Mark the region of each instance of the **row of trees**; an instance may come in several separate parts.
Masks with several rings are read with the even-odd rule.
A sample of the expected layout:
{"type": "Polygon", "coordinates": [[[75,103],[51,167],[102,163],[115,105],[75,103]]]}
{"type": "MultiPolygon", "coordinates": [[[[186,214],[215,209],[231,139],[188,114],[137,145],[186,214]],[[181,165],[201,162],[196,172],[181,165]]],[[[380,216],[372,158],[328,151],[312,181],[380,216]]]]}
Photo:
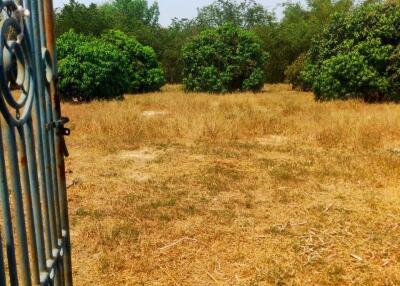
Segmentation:
{"type": "MultiPolygon", "coordinates": [[[[83,50],[87,53],[86,58],[94,56],[93,46],[104,51],[104,57],[93,61],[91,69],[101,67],[102,77],[107,78],[105,71],[112,72],[114,76],[121,74],[116,69],[123,67],[124,73],[123,92],[139,92],[157,90],[166,81],[183,83],[187,91],[229,92],[235,90],[260,90],[264,83],[282,82],[287,79],[296,89],[313,90],[318,100],[343,99],[356,97],[371,101],[400,100],[399,76],[400,40],[400,6],[397,0],[368,0],[356,3],[351,0],[307,0],[306,6],[299,3],[285,3],[281,20],[254,0],[217,0],[212,4],[198,10],[198,15],[193,19],[174,19],[169,27],[160,27],[159,22],[159,11],[157,3],[149,5],[147,0],[115,0],[98,6],[94,4],[87,6],[71,1],[56,13],[57,33],[61,42],[58,49],[75,52],[71,58],[60,62],[60,75],[65,74],[68,80],[61,81],[61,87],[70,88],[70,94],[77,94],[76,86],[89,86],[93,95],[112,88],[120,93],[120,86],[96,87],[88,79],[86,84],[80,80],[73,85],[72,80],[81,68],[81,79],[85,70],[74,57],[83,58],[83,50]],[[65,48],[65,44],[74,40],[84,42],[83,47],[65,48]],[[105,64],[107,49],[113,62],[105,64]],[[129,65],[118,64],[123,58],[129,65]],[[114,60],[113,51],[120,57],[114,60]]],[[[60,56],[69,54],[61,51],[60,56]]],[[[99,82],[98,78],[92,81],[99,82]]]]}
{"type": "Polygon", "coordinates": [[[264,68],[265,80],[270,83],[283,81],[285,77],[284,70],[302,53],[308,51],[312,38],[324,29],[335,12],[348,11],[353,4],[351,0],[307,0],[306,6],[295,2],[284,4],[284,10],[282,19],[278,19],[274,13],[268,11],[254,0],[217,0],[212,4],[198,10],[198,15],[193,19],[174,19],[169,27],[161,27],[159,23],[159,10],[156,2],[150,5],[147,0],[115,0],[100,5],[92,4],[88,6],[79,3],[73,0],[56,12],[57,32],[58,36],[72,29],[79,33],[97,36],[110,29],[116,29],[136,38],[140,42],[154,49],[165,71],[167,81],[173,83],[182,82],[183,60],[181,51],[185,44],[193,37],[208,29],[217,27],[224,23],[229,22],[248,31],[255,33],[260,39],[263,50],[270,55],[268,63],[264,68]]]}

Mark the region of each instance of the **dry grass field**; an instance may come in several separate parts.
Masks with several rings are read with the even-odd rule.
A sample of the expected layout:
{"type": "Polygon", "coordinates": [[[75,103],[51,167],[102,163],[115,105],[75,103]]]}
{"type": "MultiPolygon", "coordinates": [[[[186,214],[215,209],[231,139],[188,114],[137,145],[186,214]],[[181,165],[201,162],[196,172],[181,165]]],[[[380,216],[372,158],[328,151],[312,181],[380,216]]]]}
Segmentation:
{"type": "Polygon", "coordinates": [[[261,94],[235,94],[222,96],[181,93],[178,86],[168,86],[160,93],[124,97],[124,101],[100,102],[78,105],[64,104],[64,114],[71,118],[72,134],[67,141],[71,155],[67,160],[73,252],[73,271],[76,285],[400,285],[400,104],[366,104],[359,101],[314,103],[312,94],[292,91],[285,85],[267,86],[261,94]]]}

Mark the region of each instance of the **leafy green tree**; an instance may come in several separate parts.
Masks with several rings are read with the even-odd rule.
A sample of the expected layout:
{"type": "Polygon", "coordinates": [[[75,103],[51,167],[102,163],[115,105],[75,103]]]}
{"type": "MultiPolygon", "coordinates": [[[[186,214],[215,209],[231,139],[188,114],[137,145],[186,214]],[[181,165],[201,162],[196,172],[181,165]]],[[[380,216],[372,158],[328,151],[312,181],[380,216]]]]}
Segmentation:
{"type": "Polygon", "coordinates": [[[308,55],[308,62],[303,73],[305,80],[312,86],[317,99],[322,100],[357,98],[362,98],[367,101],[374,101],[391,100],[398,101],[400,97],[398,86],[399,73],[398,54],[400,43],[400,5],[396,3],[375,3],[373,4],[365,4],[351,12],[336,15],[330,25],[321,36],[315,40],[308,55]]]}
{"type": "Polygon", "coordinates": [[[106,42],[116,47],[120,51],[121,57],[127,60],[127,68],[124,72],[129,80],[125,91],[132,93],[155,91],[159,90],[165,82],[165,76],[163,71],[152,48],[141,44],[134,38],[129,36],[122,32],[117,30],[112,30],[102,35],[102,39],[106,42]]]}
{"type": "Polygon", "coordinates": [[[307,58],[307,54],[303,53],[289,66],[286,68],[285,73],[286,80],[291,84],[294,89],[304,91],[309,91],[311,88],[305,81],[302,76],[302,73],[305,67],[306,60],[307,58]]]}
{"type": "Polygon", "coordinates": [[[71,0],[60,9],[55,13],[56,22],[56,34],[61,35],[66,32],[72,29],[78,33],[80,33],[99,36],[102,32],[110,27],[110,25],[106,18],[105,14],[100,10],[99,10],[97,5],[92,3],[88,6],[77,2],[75,0],[71,0]]]}
{"type": "Polygon", "coordinates": [[[129,67],[126,60],[115,46],[93,37],[83,35],[70,30],[57,39],[58,57],[58,64],[59,86],[61,95],[64,100],[69,100],[76,99],[82,101],[87,101],[95,99],[109,99],[121,97],[125,91],[128,81],[125,72],[129,67]]]}
{"type": "Polygon", "coordinates": [[[72,29],[79,33],[98,36],[105,31],[111,29],[117,29],[122,31],[131,36],[135,36],[141,43],[149,44],[153,46],[153,42],[157,42],[157,34],[155,33],[159,28],[159,10],[157,1],[150,5],[147,0],[114,0],[101,5],[91,4],[89,6],[76,2],[76,0],[70,0],[69,4],[64,5],[62,9],[56,11],[56,24],[57,36],[72,29]]]}
{"type": "Polygon", "coordinates": [[[267,11],[264,7],[253,0],[243,0],[240,2],[233,0],[217,0],[210,5],[202,8],[198,10],[198,15],[196,18],[196,23],[202,27],[218,27],[228,22],[243,28],[251,28],[260,25],[264,25],[269,23],[273,19],[273,15],[267,11]]]}
{"type": "Polygon", "coordinates": [[[101,9],[104,10],[112,22],[114,28],[118,28],[122,31],[126,31],[126,29],[129,29],[132,24],[137,24],[139,23],[150,26],[158,26],[160,12],[159,11],[158,3],[156,1],[150,6],[147,0],[113,0],[112,2],[106,3],[100,6],[101,9]]]}
{"type": "Polygon", "coordinates": [[[106,17],[106,21],[110,23],[110,28],[122,31],[131,36],[135,36],[139,41],[145,44],[149,44],[153,38],[152,35],[155,29],[159,28],[159,9],[157,1],[150,5],[147,0],[114,0],[112,1],[101,5],[99,9],[106,17]]]}
{"type": "Polygon", "coordinates": [[[183,46],[193,37],[199,34],[201,30],[196,24],[194,20],[182,19],[178,19],[174,18],[172,24],[167,28],[162,28],[158,38],[162,44],[156,48],[159,53],[159,57],[166,72],[166,76],[169,83],[181,83],[182,81],[183,66],[182,51],[183,46]]]}
{"type": "Polygon", "coordinates": [[[184,76],[183,81],[186,91],[201,91],[219,93],[231,92],[236,90],[249,91],[259,91],[262,87],[264,83],[264,66],[268,57],[263,51],[259,39],[254,34],[230,24],[225,24],[218,28],[204,31],[187,44],[183,50],[184,76]]]}
{"type": "Polygon", "coordinates": [[[278,20],[273,13],[269,12],[255,0],[215,0],[212,4],[198,10],[198,16],[192,20],[184,19],[175,19],[169,27],[160,27],[159,22],[159,10],[157,2],[145,0],[112,0],[98,6],[94,4],[87,6],[78,3],[74,0],[70,0],[64,7],[56,12],[57,26],[57,36],[73,28],[76,32],[98,36],[109,29],[117,29],[135,38],[144,45],[152,47],[165,70],[167,80],[174,83],[182,81],[183,61],[181,54],[182,46],[203,31],[210,28],[216,28],[226,23],[232,23],[257,34],[262,42],[262,48],[271,56],[264,70],[266,82],[282,82],[285,78],[284,71],[303,53],[308,51],[313,38],[319,34],[330,23],[333,13],[347,11],[353,6],[352,0],[308,0],[305,6],[298,3],[286,3],[282,19],[278,20]]]}
{"type": "Polygon", "coordinates": [[[301,54],[308,51],[313,38],[322,32],[324,28],[330,23],[333,14],[339,12],[348,11],[353,5],[352,0],[308,0],[305,6],[299,3],[286,3],[284,6],[283,17],[280,22],[276,20],[266,25],[254,27],[254,30],[262,40],[264,50],[270,54],[270,60],[266,68],[266,82],[281,82],[285,80],[284,72],[301,54]]]}

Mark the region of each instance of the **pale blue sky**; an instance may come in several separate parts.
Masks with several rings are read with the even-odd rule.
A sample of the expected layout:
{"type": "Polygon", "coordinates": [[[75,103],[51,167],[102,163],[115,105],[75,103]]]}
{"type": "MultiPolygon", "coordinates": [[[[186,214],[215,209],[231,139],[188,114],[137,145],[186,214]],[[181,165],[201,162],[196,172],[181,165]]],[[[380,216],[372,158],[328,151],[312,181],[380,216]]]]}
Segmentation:
{"type": "MultiPolygon", "coordinates": [[[[213,2],[213,0],[157,0],[160,8],[160,23],[164,26],[168,26],[174,17],[181,18],[192,18],[196,16],[197,12],[197,8],[205,6],[213,2]]],[[[276,10],[277,14],[279,14],[281,10],[280,8],[282,3],[288,0],[258,0],[259,3],[263,5],[270,10],[276,10]]],[[[63,4],[68,3],[68,0],[53,0],[55,7],[61,7],[63,4]]],[[[92,3],[90,2],[101,3],[105,0],[77,0],[80,2],[87,4],[92,3]]],[[[304,2],[303,0],[299,0],[299,2],[304,2]]],[[[152,0],[149,1],[152,2],[152,0]]]]}

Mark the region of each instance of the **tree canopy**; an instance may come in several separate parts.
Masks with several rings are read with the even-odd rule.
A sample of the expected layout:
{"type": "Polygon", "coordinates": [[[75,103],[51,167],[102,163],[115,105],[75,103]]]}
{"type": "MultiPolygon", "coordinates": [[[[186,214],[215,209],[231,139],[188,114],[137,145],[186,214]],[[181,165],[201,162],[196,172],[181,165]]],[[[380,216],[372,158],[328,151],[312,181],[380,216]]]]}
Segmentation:
{"type": "Polygon", "coordinates": [[[114,29],[120,30],[130,36],[134,36],[142,44],[150,46],[154,49],[162,64],[169,82],[181,82],[183,69],[182,54],[182,49],[185,44],[203,31],[212,28],[216,28],[224,24],[229,23],[247,30],[254,32],[260,37],[264,51],[270,54],[270,59],[264,71],[266,82],[282,82],[285,78],[285,70],[302,54],[308,51],[312,40],[316,35],[320,34],[329,23],[334,13],[350,10],[354,5],[352,0],[309,0],[304,4],[293,2],[285,3],[282,17],[278,18],[273,12],[269,11],[255,0],[216,0],[209,5],[198,9],[198,15],[192,19],[174,19],[168,27],[161,27],[159,23],[159,8],[157,2],[150,3],[146,0],[113,0],[100,5],[93,4],[86,6],[70,0],[70,2],[57,12],[57,31],[59,35],[71,28],[78,32],[86,34],[99,35],[107,30],[114,29]]]}
{"type": "Polygon", "coordinates": [[[266,25],[270,24],[274,19],[274,15],[268,11],[260,4],[259,4],[254,0],[244,0],[240,2],[233,0],[217,0],[209,5],[198,10],[198,14],[195,20],[198,25],[202,27],[218,27],[227,23],[231,23],[237,26],[248,29],[255,27],[255,26],[266,25]]]}
{"type": "Polygon", "coordinates": [[[158,91],[165,82],[164,72],[161,68],[154,51],[151,47],[145,46],[141,44],[134,38],[118,30],[111,30],[105,33],[101,34],[101,37],[90,36],[78,33],[71,29],[57,39],[59,70],[59,85],[61,93],[64,99],[69,100],[73,99],[83,101],[87,101],[95,99],[111,99],[120,97],[125,93],[136,93],[154,91],[158,91]]]}
{"type": "Polygon", "coordinates": [[[213,29],[206,30],[196,37],[185,46],[183,50],[184,76],[183,81],[186,91],[200,91],[218,93],[224,93],[238,90],[245,91],[260,91],[264,84],[264,68],[267,58],[267,54],[262,50],[260,42],[256,35],[229,23],[213,29]]]}
{"type": "MultiPolygon", "coordinates": [[[[372,85],[379,88],[374,95],[380,97],[388,97],[384,89],[396,89],[398,48],[394,43],[390,48],[385,46],[384,38],[371,35],[363,41],[358,41],[355,35],[359,35],[366,31],[370,34],[381,30],[388,34],[398,23],[393,19],[397,14],[386,16],[388,6],[398,10],[399,4],[397,0],[308,0],[304,2],[284,2],[282,15],[277,16],[273,11],[269,11],[255,0],[216,0],[209,5],[198,9],[197,16],[192,19],[173,19],[169,27],[162,27],[159,22],[160,11],[156,1],[140,0],[112,0],[101,5],[92,4],[86,5],[72,0],[56,12],[57,35],[60,36],[72,29],[78,33],[99,37],[111,30],[119,30],[142,45],[153,48],[154,58],[158,58],[162,65],[156,67],[158,76],[164,74],[167,81],[173,83],[188,82],[188,61],[193,60],[188,54],[188,47],[206,34],[210,36],[211,30],[218,31],[227,25],[257,35],[261,50],[270,56],[267,64],[262,66],[263,77],[268,84],[288,80],[296,87],[307,89],[313,87],[313,91],[322,98],[330,93],[343,97],[340,93],[350,94],[333,88],[329,93],[327,88],[332,88],[332,83],[358,69],[370,74],[377,74],[382,77],[372,85]],[[385,60],[377,70],[370,69],[374,64],[368,63],[366,68],[361,66],[365,64],[367,57],[370,61],[375,57],[368,54],[377,52],[385,60]],[[382,27],[376,28],[371,21],[386,21],[382,27]],[[333,74],[336,66],[344,67],[341,74],[333,74]],[[383,44],[388,50],[382,49],[383,44]],[[331,83],[327,83],[328,76],[331,83]]],[[[361,79],[365,77],[374,79],[378,77],[364,75],[361,79]]],[[[360,75],[353,74],[355,80],[360,75]]],[[[396,44],[395,36],[391,41],[396,44]]],[[[367,89],[373,89],[368,85],[367,89]]]]}
{"type": "Polygon", "coordinates": [[[399,54],[400,48],[400,5],[393,3],[377,3],[371,4],[367,3],[350,12],[335,15],[334,19],[327,29],[318,37],[314,41],[308,55],[308,60],[303,74],[304,78],[312,87],[317,99],[322,100],[358,98],[362,98],[367,101],[400,100],[399,80],[400,76],[399,54]]]}

